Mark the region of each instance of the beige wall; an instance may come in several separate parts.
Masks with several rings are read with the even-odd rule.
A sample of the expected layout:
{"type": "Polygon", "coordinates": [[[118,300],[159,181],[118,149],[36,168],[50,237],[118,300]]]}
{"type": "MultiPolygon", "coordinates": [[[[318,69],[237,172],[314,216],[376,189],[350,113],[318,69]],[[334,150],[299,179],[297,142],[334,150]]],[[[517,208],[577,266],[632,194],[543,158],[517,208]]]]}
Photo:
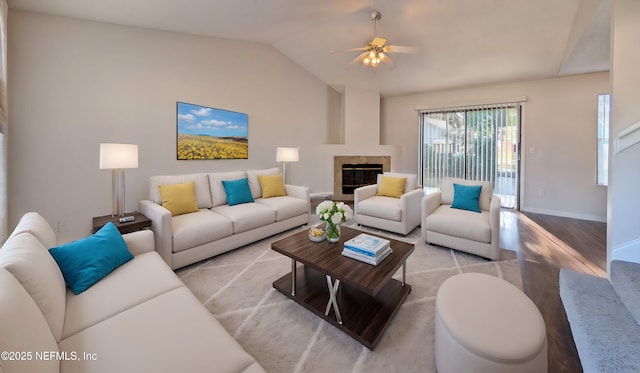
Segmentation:
{"type": "Polygon", "coordinates": [[[384,99],[381,106],[382,116],[382,143],[401,145],[404,172],[416,172],[418,165],[418,116],[415,106],[447,107],[459,104],[471,104],[490,100],[523,96],[527,97],[523,114],[523,133],[522,138],[523,176],[521,209],[527,211],[602,221],[606,220],[606,187],[596,186],[596,94],[608,92],[609,73],[597,73],[544,80],[487,86],[445,91],[439,91],[384,99]],[[535,148],[535,153],[530,153],[531,148],[535,148]]]}
{"type": "Polygon", "coordinates": [[[612,139],[610,175],[608,241],[608,260],[619,259],[640,262],[640,198],[638,194],[640,182],[640,144],[616,154],[614,145],[616,135],[622,130],[640,121],[640,74],[638,70],[640,63],[640,50],[638,46],[638,35],[640,35],[640,2],[636,0],[614,0],[613,5],[612,38],[612,68],[611,85],[612,89],[611,128],[610,134],[612,139]]]}
{"type": "Polygon", "coordinates": [[[91,217],[111,212],[111,173],[98,168],[99,142],[123,142],[139,144],[139,168],[126,171],[126,206],[128,211],[137,209],[137,202],[148,196],[148,178],[152,175],[275,167],[275,146],[301,146],[300,163],[288,165],[288,178],[291,183],[305,185],[307,180],[303,164],[314,160],[304,149],[327,143],[332,129],[340,119],[339,94],[270,47],[259,44],[208,38],[21,12],[11,10],[9,16],[9,155],[9,228],[13,228],[22,214],[28,211],[39,211],[55,228],[59,221],[68,220],[69,230],[58,235],[61,241],[82,237],[90,232],[91,217]],[[249,114],[249,160],[176,161],[176,100],[249,114]]]}

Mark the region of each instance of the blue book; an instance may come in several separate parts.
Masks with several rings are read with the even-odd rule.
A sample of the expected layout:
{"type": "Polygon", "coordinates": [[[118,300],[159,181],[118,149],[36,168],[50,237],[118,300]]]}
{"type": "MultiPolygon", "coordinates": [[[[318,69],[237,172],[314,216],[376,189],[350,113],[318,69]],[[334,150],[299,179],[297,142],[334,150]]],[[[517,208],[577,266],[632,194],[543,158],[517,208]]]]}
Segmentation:
{"type": "Polygon", "coordinates": [[[378,257],[379,256],[384,253],[384,250],[380,250],[376,253],[362,249],[360,248],[345,244],[344,246],[344,250],[347,250],[352,251],[359,254],[368,256],[374,258],[378,257]]]}

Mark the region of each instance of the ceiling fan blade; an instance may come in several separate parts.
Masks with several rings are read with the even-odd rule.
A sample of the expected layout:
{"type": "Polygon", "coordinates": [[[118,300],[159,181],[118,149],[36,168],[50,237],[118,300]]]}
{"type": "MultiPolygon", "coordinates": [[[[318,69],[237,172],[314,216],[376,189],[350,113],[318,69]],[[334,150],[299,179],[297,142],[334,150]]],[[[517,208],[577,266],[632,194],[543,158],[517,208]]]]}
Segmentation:
{"type": "Polygon", "coordinates": [[[341,51],[343,52],[347,52],[360,51],[364,51],[370,49],[367,47],[360,47],[358,48],[354,48],[341,51]]]}
{"type": "Polygon", "coordinates": [[[416,47],[404,46],[388,45],[388,46],[383,47],[383,51],[387,53],[419,53],[421,49],[416,47]]]}
{"type": "Polygon", "coordinates": [[[385,55],[385,58],[381,59],[383,65],[384,64],[388,65],[390,69],[394,69],[396,66],[395,64],[389,55],[385,55]]]}
{"type": "Polygon", "coordinates": [[[362,63],[362,59],[363,60],[365,56],[367,56],[369,52],[367,51],[364,52],[360,54],[352,60],[349,64],[349,66],[351,66],[362,63]]]}

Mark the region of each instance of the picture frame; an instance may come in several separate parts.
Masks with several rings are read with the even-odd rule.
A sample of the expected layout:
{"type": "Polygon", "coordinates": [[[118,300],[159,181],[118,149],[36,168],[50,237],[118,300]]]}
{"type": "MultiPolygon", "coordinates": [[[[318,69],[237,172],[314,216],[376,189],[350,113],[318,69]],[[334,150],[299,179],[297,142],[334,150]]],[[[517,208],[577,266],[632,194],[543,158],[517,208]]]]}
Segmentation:
{"type": "Polygon", "coordinates": [[[177,160],[205,160],[228,159],[248,159],[248,114],[177,101],[176,106],[176,126],[177,130],[176,143],[176,152],[177,160]]]}

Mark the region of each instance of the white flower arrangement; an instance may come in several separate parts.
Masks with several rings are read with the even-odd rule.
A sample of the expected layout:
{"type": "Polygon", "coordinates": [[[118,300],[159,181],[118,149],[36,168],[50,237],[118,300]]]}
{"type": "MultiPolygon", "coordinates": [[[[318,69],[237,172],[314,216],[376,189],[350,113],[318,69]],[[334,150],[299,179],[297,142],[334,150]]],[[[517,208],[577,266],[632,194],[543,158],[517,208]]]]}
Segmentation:
{"type": "Polygon", "coordinates": [[[343,202],[323,201],[316,207],[316,214],[321,221],[325,221],[327,224],[327,238],[336,238],[340,235],[337,226],[339,224],[345,222],[353,216],[353,211],[348,205],[343,202]]]}

